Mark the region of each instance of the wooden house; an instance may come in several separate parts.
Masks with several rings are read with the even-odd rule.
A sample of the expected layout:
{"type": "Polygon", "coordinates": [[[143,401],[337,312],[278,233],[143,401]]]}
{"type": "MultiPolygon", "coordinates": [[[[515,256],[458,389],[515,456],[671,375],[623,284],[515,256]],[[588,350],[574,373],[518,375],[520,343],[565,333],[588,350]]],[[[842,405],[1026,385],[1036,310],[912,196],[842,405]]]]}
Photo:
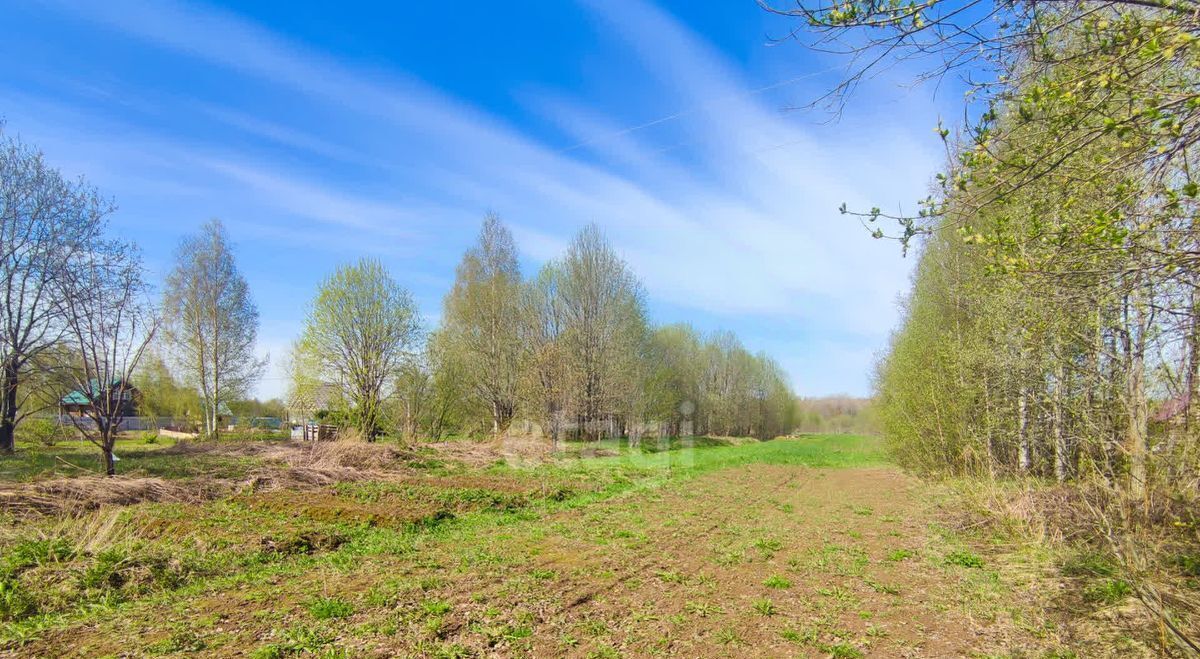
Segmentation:
{"type": "Polygon", "coordinates": [[[91,379],[88,385],[89,391],[79,390],[72,391],[60,399],[60,413],[65,416],[75,416],[80,417],[87,416],[94,404],[93,395],[100,401],[106,396],[113,397],[120,396],[120,417],[131,417],[137,415],[137,403],[140,397],[140,393],[132,384],[122,385],[122,380],[114,380],[110,386],[104,387],[95,379],[91,379]]]}

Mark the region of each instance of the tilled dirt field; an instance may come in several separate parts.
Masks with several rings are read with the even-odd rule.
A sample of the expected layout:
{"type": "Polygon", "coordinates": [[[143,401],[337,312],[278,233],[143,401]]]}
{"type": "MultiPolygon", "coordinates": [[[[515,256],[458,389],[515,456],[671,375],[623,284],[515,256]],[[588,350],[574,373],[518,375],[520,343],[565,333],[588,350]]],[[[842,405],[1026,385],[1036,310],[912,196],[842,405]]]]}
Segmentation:
{"type": "MultiPolygon", "coordinates": [[[[617,497],[548,514],[520,513],[478,525],[463,523],[422,535],[405,547],[336,552],[336,556],[313,557],[133,603],[82,624],[65,626],[17,649],[14,654],[49,656],[87,655],[340,656],[816,656],[859,657],[1039,656],[1057,643],[1029,604],[1036,599],[1035,582],[1022,582],[965,551],[939,524],[927,487],[891,468],[820,469],[792,466],[749,465],[629,491],[617,497]]],[[[314,499],[313,507],[328,516],[331,499],[314,499]]]]}

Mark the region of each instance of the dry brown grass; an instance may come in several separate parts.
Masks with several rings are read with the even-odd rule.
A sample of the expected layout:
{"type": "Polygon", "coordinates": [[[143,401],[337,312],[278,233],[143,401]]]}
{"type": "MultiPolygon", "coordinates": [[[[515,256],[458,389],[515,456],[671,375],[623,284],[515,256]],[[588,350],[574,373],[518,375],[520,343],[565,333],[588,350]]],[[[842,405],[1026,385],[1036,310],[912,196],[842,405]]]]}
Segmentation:
{"type": "Polygon", "coordinates": [[[500,461],[519,464],[541,464],[554,460],[554,447],[548,439],[530,435],[506,434],[501,436],[482,440],[465,440],[425,443],[420,446],[434,450],[441,456],[474,467],[484,467],[500,461]]]}
{"type": "Polygon", "coordinates": [[[130,505],[142,502],[172,502],[195,503],[216,499],[238,492],[257,492],[281,489],[312,489],[347,481],[392,480],[415,472],[405,464],[417,457],[414,453],[392,445],[347,441],[317,443],[282,442],[197,443],[183,442],[162,450],[164,454],[176,455],[181,461],[200,454],[236,457],[254,457],[262,459],[267,465],[253,470],[244,478],[197,476],[170,480],[156,477],[88,476],[47,480],[31,483],[0,484],[0,512],[14,517],[41,516],[75,516],[104,507],[130,505]]]}
{"type": "Polygon", "coordinates": [[[1172,564],[1180,555],[1196,556],[1200,548],[1200,508],[1193,499],[1166,495],[1166,489],[1152,490],[1145,499],[1135,500],[1102,479],[1064,484],[1049,484],[1032,481],[1003,482],[963,481],[956,487],[966,505],[960,529],[983,529],[1049,551],[1063,571],[1056,575],[1064,585],[1054,604],[1072,635],[1100,646],[1111,641],[1115,633],[1126,633],[1166,656],[1196,656],[1197,649],[1188,646],[1200,640],[1200,596],[1194,579],[1178,573],[1172,564]],[[1117,582],[1128,584],[1129,597],[1113,602],[1098,602],[1090,589],[1117,582]],[[1111,573],[1072,572],[1069,565],[1080,556],[1093,556],[1111,566],[1111,573]]]}
{"type": "Polygon", "coordinates": [[[198,488],[193,484],[156,478],[126,478],[91,476],[50,480],[35,483],[0,486],[0,510],[18,516],[33,514],[56,515],[86,512],[104,506],[122,506],[145,501],[160,502],[196,502],[214,497],[206,488],[198,488]]]}
{"type": "MultiPolygon", "coordinates": [[[[283,462],[293,467],[302,467],[316,469],[334,469],[347,468],[361,470],[389,470],[403,467],[404,463],[418,458],[415,454],[394,445],[343,440],[339,441],[302,444],[298,450],[280,456],[283,462]]],[[[289,442],[289,449],[295,444],[289,442]]]]}

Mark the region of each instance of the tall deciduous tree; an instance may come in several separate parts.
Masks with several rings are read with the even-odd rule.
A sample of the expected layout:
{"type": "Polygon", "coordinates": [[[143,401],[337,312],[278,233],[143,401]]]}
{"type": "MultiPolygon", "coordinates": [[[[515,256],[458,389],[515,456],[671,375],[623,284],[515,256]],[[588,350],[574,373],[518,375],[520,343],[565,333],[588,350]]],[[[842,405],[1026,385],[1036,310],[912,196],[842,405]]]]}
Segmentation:
{"type": "Polygon", "coordinates": [[[257,358],[255,347],[259,317],[245,279],[238,270],[229,239],[221,222],[214,219],[203,226],[197,235],[186,237],[177,248],[175,267],[167,279],[163,299],[163,307],[166,335],[188,383],[198,390],[204,405],[204,429],[207,437],[218,438],[220,409],[231,401],[245,397],[261,375],[267,361],[257,358]]]}
{"type": "Polygon", "coordinates": [[[320,287],[310,307],[298,348],[305,358],[296,360],[297,364],[312,363],[319,372],[315,380],[333,382],[339,385],[350,405],[357,429],[370,442],[382,431],[383,404],[390,383],[405,362],[415,354],[420,333],[418,311],[411,295],[395,282],[380,261],[366,258],[354,264],[339,267],[320,287]]]}
{"type": "Polygon", "coordinates": [[[632,388],[639,384],[637,369],[642,344],[648,338],[641,285],[595,224],[584,228],[571,243],[561,265],[561,275],[557,288],[563,320],[562,353],[566,360],[569,389],[580,432],[585,436],[597,437],[603,433],[605,420],[610,433],[627,410],[632,388]]]}
{"type": "Polygon", "coordinates": [[[64,297],[70,296],[66,274],[74,258],[101,238],[112,204],[83,180],[71,181],[47,164],[40,151],[0,132],[0,453],[11,453],[14,448],[14,434],[17,423],[37,406],[30,404],[39,394],[27,382],[44,381],[44,377],[27,378],[33,370],[44,376],[54,360],[41,359],[62,338],[67,328],[63,307],[64,297]]]}
{"type": "Polygon", "coordinates": [[[444,301],[442,338],[472,397],[490,412],[493,433],[499,433],[506,429],[516,410],[522,355],[521,320],[521,281],[516,248],[511,234],[496,215],[490,213],[485,219],[476,245],[466,252],[457,269],[454,286],[444,301]]]}
{"type": "Polygon", "coordinates": [[[93,245],[73,258],[64,278],[65,339],[72,348],[73,359],[62,370],[66,384],[86,399],[82,413],[87,422],[77,421],[79,431],[101,449],[105,473],[110,476],[115,474],[114,446],[122,419],[128,412],[133,394],[133,376],[158,327],[158,316],[147,299],[140,257],[135,247],[122,243],[106,243],[93,245]]]}
{"type": "Polygon", "coordinates": [[[521,388],[525,413],[540,424],[543,434],[549,436],[556,445],[562,435],[568,411],[568,373],[564,350],[563,333],[565,329],[565,317],[558,290],[562,272],[556,263],[544,265],[535,278],[525,282],[521,290],[524,345],[523,370],[521,388]]]}

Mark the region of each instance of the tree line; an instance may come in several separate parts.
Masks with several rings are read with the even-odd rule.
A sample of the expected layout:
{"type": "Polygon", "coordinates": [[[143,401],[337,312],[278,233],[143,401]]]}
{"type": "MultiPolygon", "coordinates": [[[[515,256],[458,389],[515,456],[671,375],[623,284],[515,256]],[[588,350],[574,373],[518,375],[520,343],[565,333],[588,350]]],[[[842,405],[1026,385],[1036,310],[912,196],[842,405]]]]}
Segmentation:
{"type": "Polygon", "coordinates": [[[770,437],[790,431],[794,410],[785,374],[769,356],[749,353],[730,332],[705,337],[686,325],[654,327],[648,322],[642,285],[597,227],[588,226],[575,237],[565,255],[529,278],[522,277],[513,236],[495,215],[486,216],[477,243],[462,257],[438,327],[425,328],[411,294],[374,258],[341,265],[319,286],[286,364],[290,375],[288,400],[262,403],[247,400],[268,364],[255,351],[260,316],[224,225],[215,219],[182,240],[160,291],[151,286],[137,245],[109,236],[108,221],[116,206],[85,180],[68,180],[35,148],[0,132],[0,454],[14,451],[17,426],[32,415],[56,410],[68,391],[78,413],[70,418],[77,430],[100,447],[107,473],[114,473],[113,446],[135,390],[140,408],[153,415],[194,418],[204,438],[217,439],[229,413],[290,412],[355,429],[363,438],[501,434],[515,424],[553,439],[700,433],[770,437]]]}
{"type": "Polygon", "coordinates": [[[597,227],[591,224],[574,237],[563,257],[543,266],[533,278],[522,278],[513,236],[496,215],[486,216],[477,241],[460,260],[452,290],[445,296],[441,324],[430,332],[422,331],[413,300],[377,260],[367,259],[341,267],[320,286],[290,360],[291,382],[289,397],[301,408],[331,407],[337,418],[369,440],[386,433],[410,437],[501,434],[520,422],[522,432],[538,432],[556,442],[566,438],[589,439],[711,433],[771,437],[790,431],[795,408],[785,373],[769,356],[749,353],[730,332],[704,337],[687,325],[653,326],[648,322],[642,285],[597,227]]]}
{"type": "Polygon", "coordinates": [[[1063,3],[957,1],[823,3],[802,1],[773,11],[804,20],[801,38],[839,46],[865,63],[828,97],[840,102],[880,61],[933,62],[919,77],[935,80],[961,69],[970,69],[969,123],[960,131],[937,127],[947,149],[947,166],[916,214],[890,216],[877,209],[842,212],[856,216],[878,237],[889,235],[920,251],[900,327],[877,373],[878,414],[892,451],[905,464],[924,473],[1050,479],[1087,496],[1095,535],[1112,555],[1121,557],[1138,595],[1181,648],[1198,651],[1196,639],[1179,624],[1184,611],[1198,608],[1172,584],[1148,580],[1151,545],[1194,545],[1200,462],[1200,229],[1200,185],[1196,169],[1200,128],[1200,29],[1196,2],[1091,1],[1063,3]],[[897,232],[879,225],[896,220],[897,232]],[[1143,533],[1157,528],[1153,543],[1143,533]]]}

